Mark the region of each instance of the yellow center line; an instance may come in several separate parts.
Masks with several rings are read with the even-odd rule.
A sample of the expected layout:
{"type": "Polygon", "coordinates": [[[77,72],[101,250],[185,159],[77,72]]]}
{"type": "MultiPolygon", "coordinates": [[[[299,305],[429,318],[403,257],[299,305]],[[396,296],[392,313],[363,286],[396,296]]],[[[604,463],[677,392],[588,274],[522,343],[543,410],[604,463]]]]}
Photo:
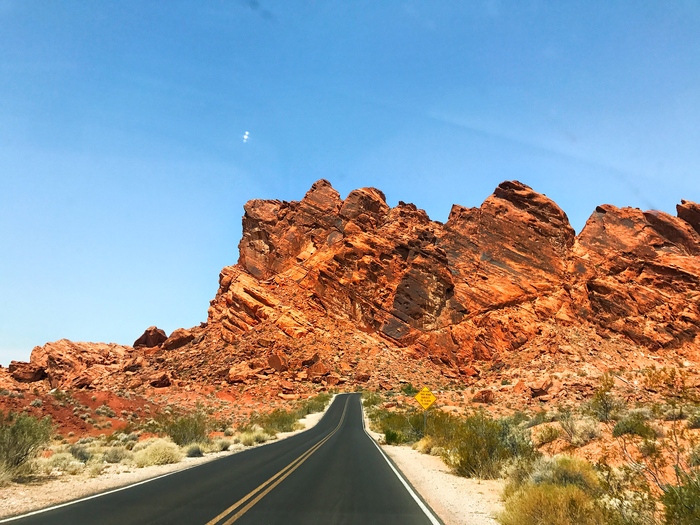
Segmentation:
{"type": "Polygon", "coordinates": [[[285,479],[336,433],[344,421],[348,404],[347,398],[345,404],[339,423],[332,432],[318,443],[271,477],[207,523],[206,525],[215,525],[228,516],[247,501],[259,493],[259,495],[233,516],[221,525],[230,525],[240,517],[285,479]]]}

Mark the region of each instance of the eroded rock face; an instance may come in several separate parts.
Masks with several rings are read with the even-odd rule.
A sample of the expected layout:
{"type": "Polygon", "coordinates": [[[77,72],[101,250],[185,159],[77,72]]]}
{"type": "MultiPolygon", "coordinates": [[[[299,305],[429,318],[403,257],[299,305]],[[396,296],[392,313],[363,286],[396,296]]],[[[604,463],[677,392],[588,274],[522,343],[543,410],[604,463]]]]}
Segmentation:
{"type": "Polygon", "coordinates": [[[473,360],[499,360],[500,355],[515,351],[541,332],[542,323],[556,322],[566,326],[593,323],[650,348],[673,346],[694,339],[699,327],[697,305],[700,241],[697,231],[699,206],[683,200],[678,215],[599,206],[578,238],[563,211],[552,200],[517,181],[503,182],[479,208],[468,209],[455,204],[445,225],[435,222],[411,203],[389,208],[381,191],[369,187],[354,191],[343,201],[326,180],[316,182],[300,202],[250,201],[245,208],[239,265],[222,270],[219,292],[210,309],[210,320],[223,326],[222,337],[229,342],[256,326],[272,322],[290,337],[304,337],[311,329],[302,310],[285,310],[274,289],[290,279],[308,291],[308,306],[356,324],[360,329],[383,336],[390,344],[426,352],[434,362],[459,369],[473,360]]]}
{"type": "Polygon", "coordinates": [[[151,348],[159,346],[165,342],[168,338],[165,332],[155,326],[151,326],[145,330],[145,332],[135,341],[133,345],[135,348],[140,347],[151,348]]]}
{"type": "MultiPolygon", "coordinates": [[[[210,304],[207,322],[195,328],[175,330],[169,337],[153,326],[132,347],[62,341],[35,348],[30,364],[14,363],[6,376],[18,381],[48,381],[54,388],[76,388],[129,383],[134,388],[181,386],[183,382],[202,382],[241,390],[263,385],[278,398],[346,384],[388,390],[402,384],[475,384],[512,367],[538,366],[555,359],[576,363],[595,361],[600,347],[607,347],[608,357],[597,360],[601,370],[610,365],[608,356],[620,349],[620,360],[630,353],[684,348],[696,356],[700,329],[700,206],[684,200],[678,207],[678,216],[603,205],[596,209],[577,237],[564,212],[549,198],[516,181],[502,182],[478,209],[454,205],[446,224],[435,222],[414,205],[401,202],[390,208],[382,192],[371,187],[354,190],[343,200],[327,181],[319,180],[299,202],[253,200],[245,205],[239,263],[221,270],[217,294],[210,304]],[[587,334],[587,343],[576,342],[580,332],[587,334]]],[[[525,399],[548,400],[560,395],[536,368],[509,390],[525,399]]],[[[476,400],[489,403],[502,394],[490,389],[476,400]]],[[[571,388],[570,395],[579,397],[585,388],[571,388]]]]}
{"type": "Polygon", "coordinates": [[[30,364],[37,369],[44,370],[51,388],[68,389],[75,389],[91,387],[100,381],[120,371],[126,358],[131,354],[133,348],[114,344],[74,342],[64,339],[33,348],[30,359],[30,364]]]}

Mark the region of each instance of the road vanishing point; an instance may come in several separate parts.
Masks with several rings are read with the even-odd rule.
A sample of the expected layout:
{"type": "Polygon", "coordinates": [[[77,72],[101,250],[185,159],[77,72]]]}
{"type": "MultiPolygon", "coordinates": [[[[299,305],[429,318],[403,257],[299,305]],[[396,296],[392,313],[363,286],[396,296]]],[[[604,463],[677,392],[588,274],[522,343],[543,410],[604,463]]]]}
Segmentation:
{"type": "Polygon", "coordinates": [[[268,525],[341,525],[424,525],[441,523],[365,431],[359,394],[341,394],[336,397],[319,423],[311,429],[285,439],[121,489],[2,521],[19,525],[74,525],[78,524],[117,525],[163,524],[212,525],[268,525]]]}

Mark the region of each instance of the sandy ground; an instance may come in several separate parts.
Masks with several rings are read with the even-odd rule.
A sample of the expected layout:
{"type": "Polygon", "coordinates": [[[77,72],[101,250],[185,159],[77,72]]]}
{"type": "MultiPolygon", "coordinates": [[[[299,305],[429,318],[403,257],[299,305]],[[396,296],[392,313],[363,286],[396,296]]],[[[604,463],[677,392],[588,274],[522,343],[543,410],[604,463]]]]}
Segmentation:
{"type": "MultiPolygon", "coordinates": [[[[493,515],[504,508],[500,496],[504,487],[503,480],[478,480],[465,478],[454,475],[439,457],[422,454],[406,446],[381,445],[383,449],[409,481],[414,488],[429,505],[446,525],[498,525],[493,515]]],[[[365,422],[368,434],[379,443],[381,435],[369,430],[369,423],[366,418],[365,422]]]]}
{"type": "MultiPolygon", "coordinates": [[[[64,474],[52,480],[25,484],[12,483],[0,489],[0,519],[25,513],[123,487],[185,469],[251,448],[233,444],[231,451],[209,454],[200,458],[186,458],[176,464],[140,468],[124,465],[109,465],[101,475],[92,478],[86,473],[75,475],[64,474]]],[[[277,439],[283,439],[312,427],[321,419],[323,413],[310,414],[299,421],[305,427],[297,431],[277,434],[277,439]]]]}

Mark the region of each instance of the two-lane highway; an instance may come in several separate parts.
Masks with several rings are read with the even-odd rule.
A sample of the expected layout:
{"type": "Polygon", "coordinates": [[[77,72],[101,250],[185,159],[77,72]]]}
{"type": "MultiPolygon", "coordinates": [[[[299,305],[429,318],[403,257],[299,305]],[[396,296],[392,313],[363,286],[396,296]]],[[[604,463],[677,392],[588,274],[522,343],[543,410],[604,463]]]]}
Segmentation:
{"type": "Polygon", "coordinates": [[[195,524],[199,525],[302,524],[435,524],[439,522],[423,502],[412,493],[364,430],[359,394],[338,395],[320,422],[312,429],[278,442],[252,449],[138,485],[15,519],[11,522],[18,525],[39,524],[195,524]]]}

